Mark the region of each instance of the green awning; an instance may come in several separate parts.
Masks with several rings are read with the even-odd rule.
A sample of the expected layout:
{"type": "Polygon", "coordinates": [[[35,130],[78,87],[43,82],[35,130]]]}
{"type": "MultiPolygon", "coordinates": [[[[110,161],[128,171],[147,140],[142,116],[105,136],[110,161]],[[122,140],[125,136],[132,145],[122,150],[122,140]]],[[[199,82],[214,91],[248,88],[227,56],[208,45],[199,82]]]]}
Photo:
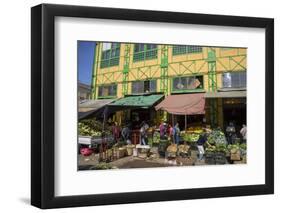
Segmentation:
{"type": "Polygon", "coordinates": [[[155,104],[165,96],[161,94],[150,94],[146,95],[146,94],[144,95],[138,95],[126,96],[123,98],[117,100],[109,104],[108,106],[115,106],[134,107],[147,108],[152,106],[155,104]]]}

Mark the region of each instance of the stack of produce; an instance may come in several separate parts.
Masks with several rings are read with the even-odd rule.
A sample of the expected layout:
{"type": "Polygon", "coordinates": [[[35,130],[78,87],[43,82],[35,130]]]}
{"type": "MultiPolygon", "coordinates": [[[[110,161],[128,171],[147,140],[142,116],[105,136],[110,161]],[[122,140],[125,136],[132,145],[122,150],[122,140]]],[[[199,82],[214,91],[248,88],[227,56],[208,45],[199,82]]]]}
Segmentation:
{"type": "Polygon", "coordinates": [[[99,131],[97,131],[93,129],[89,126],[83,123],[79,123],[78,125],[79,129],[79,135],[84,136],[101,136],[101,132],[99,131]]]}
{"type": "Polygon", "coordinates": [[[208,136],[208,143],[212,145],[219,144],[224,144],[226,145],[227,143],[226,138],[224,134],[221,130],[217,129],[218,130],[213,130],[208,136]]]}
{"type": "Polygon", "coordinates": [[[156,131],[155,131],[153,135],[153,140],[152,138],[153,142],[154,143],[159,143],[160,141],[160,133],[156,131]]]}
{"type": "MultiPolygon", "coordinates": [[[[80,122],[78,124],[79,135],[84,136],[89,136],[98,137],[102,136],[103,129],[103,125],[102,122],[98,121],[93,118],[94,119],[87,119],[83,120],[80,122]]],[[[105,126],[104,130],[104,134],[106,135],[110,135],[111,134],[111,130],[110,127],[106,126],[105,126]]]]}
{"type": "Polygon", "coordinates": [[[225,164],[226,162],[226,155],[228,152],[227,146],[226,145],[222,143],[217,143],[219,144],[209,144],[206,149],[206,153],[205,158],[206,156],[206,161],[204,161],[208,164],[225,164]]]}
{"type": "Polygon", "coordinates": [[[240,149],[239,144],[235,144],[231,145],[231,144],[227,146],[229,147],[227,147],[230,153],[230,159],[234,161],[238,161],[241,160],[241,153],[240,149]]]}
{"type": "Polygon", "coordinates": [[[196,127],[190,127],[185,131],[188,133],[192,133],[201,134],[203,131],[202,127],[198,126],[194,126],[196,127]]]}
{"type": "Polygon", "coordinates": [[[191,133],[185,132],[187,133],[183,133],[183,140],[187,142],[194,143],[196,143],[198,141],[200,134],[196,133],[191,133]]]}
{"type": "Polygon", "coordinates": [[[178,155],[183,157],[187,157],[188,156],[188,152],[190,148],[190,146],[186,145],[179,145],[178,148],[178,155]]]}
{"type": "Polygon", "coordinates": [[[166,151],[167,153],[167,157],[176,157],[177,151],[178,149],[176,144],[172,144],[169,146],[168,147],[166,151]]]}
{"type": "Polygon", "coordinates": [[[131,144],[130,144],[126,146],[127,152],[128,157],[129,156],[133,155],[133,150],[135,147],[135,145],[131,144]]]}

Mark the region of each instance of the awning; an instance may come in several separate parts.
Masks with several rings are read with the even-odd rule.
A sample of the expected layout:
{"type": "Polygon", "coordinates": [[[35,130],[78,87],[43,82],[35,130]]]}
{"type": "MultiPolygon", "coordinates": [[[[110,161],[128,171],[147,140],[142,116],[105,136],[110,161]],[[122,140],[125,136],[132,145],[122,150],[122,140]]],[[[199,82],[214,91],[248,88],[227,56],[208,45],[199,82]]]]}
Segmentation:
{"type": "Polygon", "coordinates": [[[79,104],[79,110],[78,108],[79,113],[78,118],[79,116],[79,120],[82,119],[86,118],[101,112],[106,105],[116,100],[114,99],[100,99],[96,100],[91,100],[84,102],[81,104],[79,104]]]}
{"type": "Polygon", "coordinates": [[[189,94],[171,95],[167,96],[162,102],[155,107],[156,110],[163,110],[169,112],[170,114],[187,115],[205,114],[205,102],[204,93],[198,93],[194,94],[189,94]]]}
{"type": "Polygon", "coordinates": [[[143,95],[136,95],[126,96],[123,98],[121,98],[113,102],[108,105],[110,107],[120,107],[137,108],[147,108],[151,107],[157,103],[159,100],[165,96],[161,94],[145,94],[143,95]]]}
{"type": "Polygon", "coordinates": [[[205,93],[205,98],[237,98],[246,97],[246,91],[222,91],[220,92],[209,92],[205,93]]]}

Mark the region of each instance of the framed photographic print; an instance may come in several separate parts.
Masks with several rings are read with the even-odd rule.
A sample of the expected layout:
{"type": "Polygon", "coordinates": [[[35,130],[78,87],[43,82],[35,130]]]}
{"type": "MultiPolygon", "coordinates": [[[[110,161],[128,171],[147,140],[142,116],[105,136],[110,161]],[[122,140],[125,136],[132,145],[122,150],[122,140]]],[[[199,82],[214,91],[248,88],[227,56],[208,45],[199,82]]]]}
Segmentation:
{"type": "Polygon", "coordinates": [[[40,208],[52,208],[175,200],[268,194],[274,193],[274,20],[269,18],[246,17],[108,8],[43,4],[31,8],[31,59],[32,92],[31,189],[31,204],[40,208]]]}

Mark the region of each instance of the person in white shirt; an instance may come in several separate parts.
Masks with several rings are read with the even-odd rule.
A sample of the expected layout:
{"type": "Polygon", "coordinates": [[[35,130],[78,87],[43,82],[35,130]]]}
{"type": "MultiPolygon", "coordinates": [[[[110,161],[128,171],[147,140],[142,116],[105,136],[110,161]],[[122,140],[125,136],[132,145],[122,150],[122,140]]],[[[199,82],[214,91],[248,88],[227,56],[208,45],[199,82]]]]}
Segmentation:
{"type": "Polygon", "coordinates": [[[244,125],[243,123],[242,128],[240,131],[241,134],[243,139],[243,142],[246,143],[247,137],[247,128],[245,124],[244,125]]]}

